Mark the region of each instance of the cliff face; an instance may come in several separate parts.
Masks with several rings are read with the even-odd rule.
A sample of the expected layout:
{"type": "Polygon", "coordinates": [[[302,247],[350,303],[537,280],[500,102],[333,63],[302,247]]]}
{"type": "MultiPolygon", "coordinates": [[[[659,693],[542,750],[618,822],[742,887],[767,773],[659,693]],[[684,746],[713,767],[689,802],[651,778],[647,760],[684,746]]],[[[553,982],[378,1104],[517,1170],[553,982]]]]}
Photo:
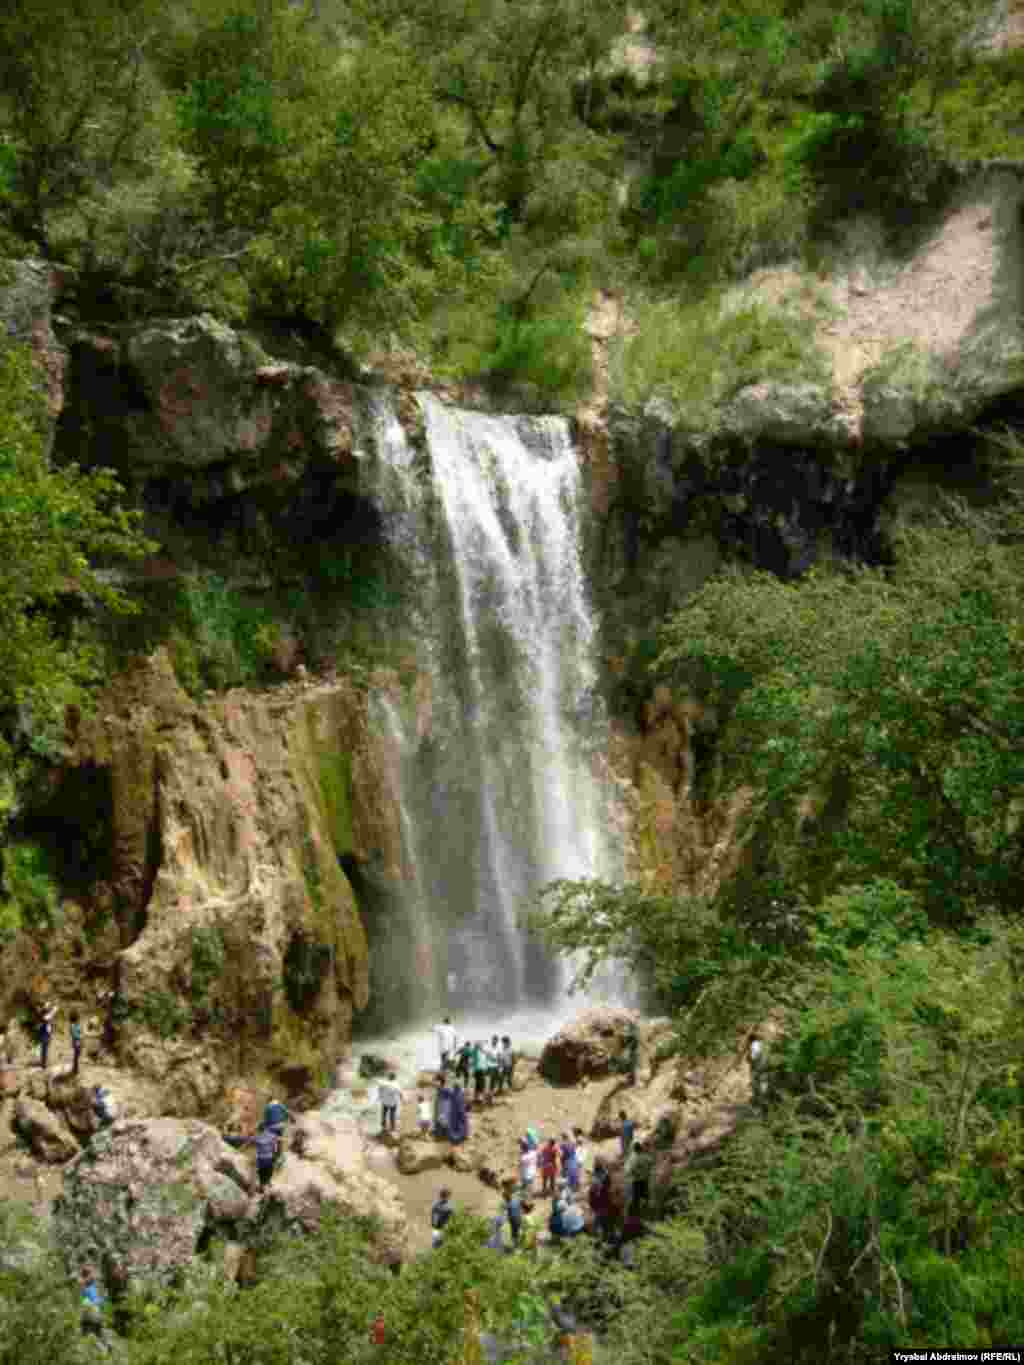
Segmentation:
{"type": "Polygon", "coordinates": [[[348,1042],[353,1016],[368,999],[367,943],[356,899],[341,862],[397,864],[397,825],[366,718],[366,695],[344,681],[286,685],[262,694],[234,690],[198,706],[183,693],[162,650],[119,676],[101,697],[96,713],[80,724],[69,758],[56,775],[39,821],[63,821],[70,838],[89,791],[105,794],[112,859],[92,915],[111,914],[120,946],[114,961],[117,998],[113,1013],[119,1059],[161,1085],[164,1114],[210,1114],[236,1078],[256,1079],[293,1095],[315,1089],[348,1042]]]}

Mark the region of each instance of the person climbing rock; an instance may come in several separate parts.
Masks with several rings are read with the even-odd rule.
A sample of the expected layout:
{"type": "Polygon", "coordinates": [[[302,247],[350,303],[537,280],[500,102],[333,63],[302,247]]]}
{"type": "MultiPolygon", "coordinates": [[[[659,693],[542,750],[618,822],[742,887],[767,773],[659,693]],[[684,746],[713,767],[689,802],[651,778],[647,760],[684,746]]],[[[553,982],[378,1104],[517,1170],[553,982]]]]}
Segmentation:
{"type": "Polygon", "coordinates": [[[53,1021],[57,1013],[57,1005],[47,1001],[43,1008],[41,1019],[37,1032],[37,1036],[40,1048],[40,1068],[47,1069],[49,1049],[53,1033],[53,1021]]]}
{"type": "Polygon", "coordinates": [[[446,1071],[454,1062],[457,1050],[457,1036],[450,1017],[446,1016],[441,1024],[434,1027],[438,1045],[441,1071],[446,1071]]]}
{"type": "Polygon", "coordinates": [[[455,1212],[451,1199],[451,1190],[445,1186],[439,1192],[439,1196],[433,1205],[431,1211],[432,1245],[436,1248],[443,1239],[443,1233],[445,1228],[455,1212]]]}
{"type": "Polygon", "coordinates": [[[73,1062],[71,1074],[76,1077],[79,1073],[82,1044],[82,1030],[78,1011],[71,1011],[69,1018],[69,1030],[73,1056],[73,1062]]]}
{"type": "Polygon", "coordinates": [[[401,1092],[396,1083],[396,1076],[395,1072],[390,1072],[386,1081],[380,1083],[378,1093],[381,1106],[381,1132],[395,1132],[397,1127],[398,1115],[401,1103],[401,1092]]]}

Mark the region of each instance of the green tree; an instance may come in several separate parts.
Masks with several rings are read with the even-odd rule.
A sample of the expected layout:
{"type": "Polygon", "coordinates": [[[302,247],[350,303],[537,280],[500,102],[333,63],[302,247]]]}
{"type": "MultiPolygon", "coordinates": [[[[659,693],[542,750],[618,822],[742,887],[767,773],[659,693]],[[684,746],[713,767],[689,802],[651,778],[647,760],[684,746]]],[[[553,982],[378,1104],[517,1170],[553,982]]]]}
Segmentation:
{"type": "Polygon", "coordinates": [[[0,15],[0,145],[9,168],[5,186],[0,186],[0,214],[23,240],[49,256],[56,234],[64,236],[68,216],[100,189],[104,189],[138,163],[145,148],[148,122],[155,94],[148,54],[160,35],[161,10],[154,0],[72,0],[50,3],[46,0],[10,0],[0,15]]]}
{"type": "MultiPolygon", "coordinates": [[[[45,747],[47,734],[63,733],[64,706],[82,696],[83,686],[96,678],[100,657],[89,627],[90,611],[132,611],[128,597],[96,570],[94,559],[121,560],[141,555],[152,547],[139,532],[138,515],[121,510],[116,501],[121,489],[109,471],[82,472],[75,467],[53,468],[44,456],[42,400],[32,358],[25,350],[10,348],[0,352],[0,556],[6,566],[0,591],[0,707],[8,713],[20,707],[23,728],[45,747]]],[[[8,741],[0,752],[3,765],[8,767],[12,752],[8,741]]]]}
{"type": "Polygon", "coordinates": [[[667,627],[661,666],[696,685],[724,716],[720,753],[730,787],[748,781],[756,793],[747,817],[751,874],[775,874],[786,893],[811,900],[845,881],[892,875],[919,892],[935,918],[958,921],[987,903],[1010,909],[1020,904],[1024,873],[1018,814],[1024,791],[1021,694],[1024,636],[1020,605],[1024,568],[1019,545],[969,525],[949,525],[904,543],[902,555],[892,570],[822,570],[795,584],[734,570],[707,585],[667,627]]]}

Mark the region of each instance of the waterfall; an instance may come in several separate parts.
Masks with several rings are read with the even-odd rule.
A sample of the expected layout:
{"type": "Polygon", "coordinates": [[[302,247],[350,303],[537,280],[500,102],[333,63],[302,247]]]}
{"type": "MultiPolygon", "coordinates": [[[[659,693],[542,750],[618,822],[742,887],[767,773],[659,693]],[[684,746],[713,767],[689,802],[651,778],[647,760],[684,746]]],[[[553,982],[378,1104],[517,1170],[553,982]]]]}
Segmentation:
{"type": "Polygon", "coordinates": [[[594,657],[595,631],[580,555],[581,479],[567,424],[562,418],[495,416],[460,410],[421,394],[427,454],[415,451],[393,413],[381,402],[376,413],[379,500],[392,547],[407,561],[414,582],[421,669],[429,676],[430,716],[413,700],[381,709],[381,724],[398,747],[405,864],[409,869],[406,914],[426,920],[414,937],[432,943],[430,972],[424,975],[422,950],[413,987],[424,1023],[435,1009],[497,1020],[515,1011],[552,1009],[564,999],[568,970],[523,932],[518,913],[540,887],[554,879],[613,875],[614,863],[606,836],[608,797],[599,775],[608,746],[594,657]]]}

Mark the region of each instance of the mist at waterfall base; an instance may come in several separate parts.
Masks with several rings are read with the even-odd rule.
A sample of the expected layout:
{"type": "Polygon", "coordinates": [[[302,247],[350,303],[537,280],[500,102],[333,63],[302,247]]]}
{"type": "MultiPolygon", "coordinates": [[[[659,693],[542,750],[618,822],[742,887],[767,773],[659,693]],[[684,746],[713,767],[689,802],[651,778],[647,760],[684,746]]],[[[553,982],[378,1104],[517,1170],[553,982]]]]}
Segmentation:
{"type": "MultiPolygon", "coordinates": [[[[358,889],[370,940],[373,1001],[357,1030],[355,1050],[382,1052],[408,1072],[438,1065],[432,1026],[450,1014],[461,1039],[508,1034],[517,1050],[534,1051],[563,1021],[597,999],[568,993],[573,969],[524,932],[519,916],[541,888],[555,879],[615,878],[618,861],[613,843],[615,789],[606,772],[607,728],[595,661],[595,628],[580,555],[582,492],[578,458],[563,418],[492,416],[457,409],[421,394],[428,460],[413,448],[391,409],[381,400],[373,424],[378,494],[392,549],[404,560],[413,583],[422,685],[406,694],[375,698],[375,719],[390,760],[391,795],[400,813],[403,863],[400,894],[366,885],[358,889]]],[[[627,985],[616,975],[596,997],[622,1002],[627,985]]]]}

